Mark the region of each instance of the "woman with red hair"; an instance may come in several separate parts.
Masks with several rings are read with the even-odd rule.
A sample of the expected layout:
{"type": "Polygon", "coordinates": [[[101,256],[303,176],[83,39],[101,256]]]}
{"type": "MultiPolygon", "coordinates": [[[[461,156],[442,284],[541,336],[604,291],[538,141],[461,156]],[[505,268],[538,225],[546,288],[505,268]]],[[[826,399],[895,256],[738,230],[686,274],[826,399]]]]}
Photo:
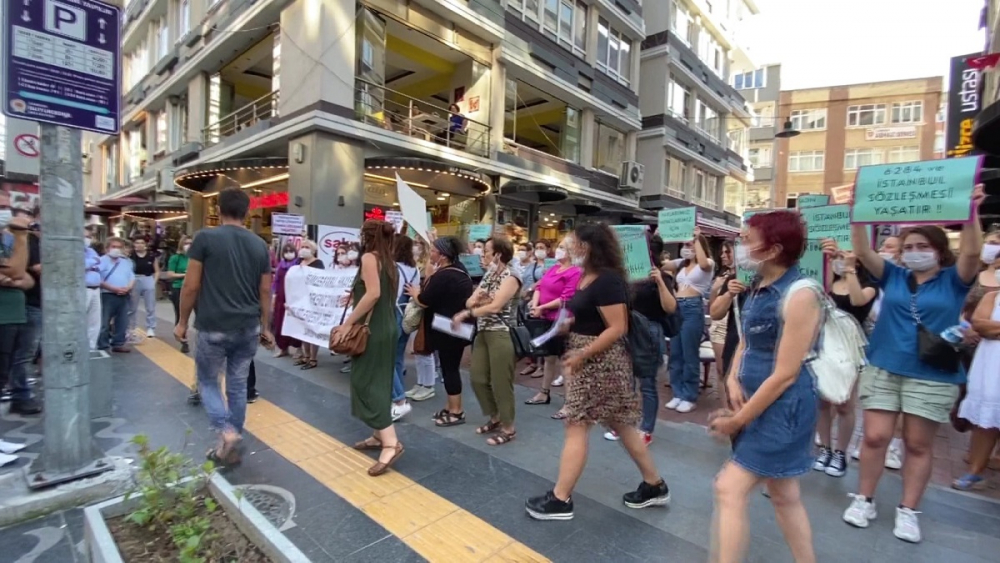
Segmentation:
{"type": "Polygon", "coordinates": [[[780,526],[796,563],[815,562],[809,519],[800,497],[798,477],[810,471],[813,464],[812,439],[817,417],[817,397],[805,361],[814,349],[823,315],[817,293],[807,288],[788,293],[794,283],[805,278],[798,268],[798,261],[806,246],[805,226],[799,213],[781,210],[754,215],[746,221],[736,253],[737,266],[757,273],[742,312],[742,338],[730,367],[727,389],[734,412],[721,412],[711,421],[711,429],[716,435],[732,437],[733,451],[731,459],[720,472],[715,483],[714,561],[725,563],[741,561],[745,550],[748,530],[747,509],[749,495],[760,483],[765,483],[780,526]],[[786,324],[796,329],[784,331],[786,324]]]}

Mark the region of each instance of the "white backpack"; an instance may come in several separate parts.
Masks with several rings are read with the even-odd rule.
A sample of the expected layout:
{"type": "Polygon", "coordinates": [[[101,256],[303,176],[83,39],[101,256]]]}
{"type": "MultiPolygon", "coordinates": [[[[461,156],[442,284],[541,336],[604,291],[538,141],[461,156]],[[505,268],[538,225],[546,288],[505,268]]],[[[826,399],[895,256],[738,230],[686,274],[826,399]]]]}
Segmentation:
{"type": "Polygon", "coordinates": [[[802,288],[808,288],[815,293],[824,312],[819,339],[818,352],[810,354],[806,361],[809,369],[813,375],[817,391],[824,400],[834,404],[842,404],[850,398],[861,369],[866,364],[865,351],[867,341],[860,323],[850,314],[839,309],[826,294],[818,282],[811,279],[802,279],[792,283],[785,296],[782,308],[783,314],[791,295],[802,288]]]}

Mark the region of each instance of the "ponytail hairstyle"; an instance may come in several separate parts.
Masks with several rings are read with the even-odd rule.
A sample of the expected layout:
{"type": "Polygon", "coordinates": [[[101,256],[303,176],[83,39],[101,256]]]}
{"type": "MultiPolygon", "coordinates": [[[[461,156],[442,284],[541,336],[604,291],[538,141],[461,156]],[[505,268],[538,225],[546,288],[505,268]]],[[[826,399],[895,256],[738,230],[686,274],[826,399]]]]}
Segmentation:
{"type": "Polygon", "coordinates": [[[391,283],[390,287],[396,287],[398,280],[398,272],[394,265],[393,241],[395,234],[395,228],[391,223],[378,220],[368,220],[363,225],[360,232],[361,249],[363,253],[372,253],[376,256],[380,269],[389,276],[391,283]]]}

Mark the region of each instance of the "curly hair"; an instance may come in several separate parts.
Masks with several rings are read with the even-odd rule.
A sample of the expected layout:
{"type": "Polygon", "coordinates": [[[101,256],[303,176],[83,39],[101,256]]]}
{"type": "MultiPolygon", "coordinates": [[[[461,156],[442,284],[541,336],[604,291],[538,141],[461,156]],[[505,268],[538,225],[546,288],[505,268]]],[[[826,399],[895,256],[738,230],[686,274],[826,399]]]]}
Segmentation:
{"type": "Polygon", "coordinates": [[[398,279],[398,272],[393,261],[393,241],[395,234],[395,227],[390,223],[378,220],[368,220],[363,225],[360,232],[361,247],[364,253],[375,253],[379,266],[390,277],[391,283],[390,287],[396,287],[398,279]]]}
{"type": "Polygon", "coordinates": [[[587,244],[589,249],[583,265],[585,271],[596,272],[611,271],[621,276],[624,281],[628,279],[624,264],[624,260],[618,238],[612,228],[605,223],[601,223],[578,226],[574,232],[575,240],[578,245],[587,244]]]}

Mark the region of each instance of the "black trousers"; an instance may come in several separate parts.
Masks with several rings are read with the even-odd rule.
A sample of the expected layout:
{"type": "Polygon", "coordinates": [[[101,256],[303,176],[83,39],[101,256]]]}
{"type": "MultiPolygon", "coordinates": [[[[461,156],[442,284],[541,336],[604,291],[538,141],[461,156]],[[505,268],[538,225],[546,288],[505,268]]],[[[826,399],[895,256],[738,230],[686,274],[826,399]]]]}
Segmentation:
{"type": "Polygon", "coordinates": [[[175,326],[179,323],[180,315],[180,296],[181,288],[171,288],[170,293],[170,300],[173,306],[174,311],[175,315],[175,326]]]}
{"type": "Polygon", "coordinates": [[[445,344],[440,345],[437,350],[439,360],[441,369],[442,377],[447,395],[452,396],[461,395],[462,391],[462,381],[460,371],[460,366],[464,351],[467,344],[459,342],[456,338],[456,342],[449,341],[445,344]]]}

